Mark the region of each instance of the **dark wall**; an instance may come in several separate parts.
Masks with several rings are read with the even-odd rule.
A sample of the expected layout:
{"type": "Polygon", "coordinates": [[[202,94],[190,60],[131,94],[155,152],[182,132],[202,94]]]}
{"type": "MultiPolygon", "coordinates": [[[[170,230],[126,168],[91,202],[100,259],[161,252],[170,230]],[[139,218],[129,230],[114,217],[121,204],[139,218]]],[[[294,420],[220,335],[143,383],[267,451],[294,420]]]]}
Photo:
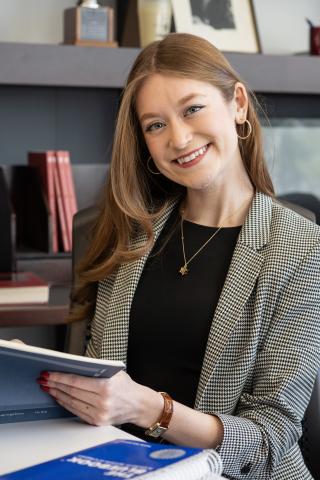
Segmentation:
{"type": "Polygon", "coordinates": [[[104,163],[110,160],[113,133],[120,92],[118,89],[46,87],[0,86],[0,164],[25,164],[27,159],[26,152],[30,150],[70,150],[72,163],[104,163]]]}

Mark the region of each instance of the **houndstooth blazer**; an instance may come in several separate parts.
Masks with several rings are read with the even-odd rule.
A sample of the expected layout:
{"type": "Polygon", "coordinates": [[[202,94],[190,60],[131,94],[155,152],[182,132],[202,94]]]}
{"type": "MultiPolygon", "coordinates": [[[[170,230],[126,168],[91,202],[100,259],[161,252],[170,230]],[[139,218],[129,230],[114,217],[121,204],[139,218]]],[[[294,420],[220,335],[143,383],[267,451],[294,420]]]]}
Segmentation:
{"type": "MultiPolygon", "coordinates": [[[[227,277],[213,318],[197,392],[195,409],[220,417],[224,427],[224,438],[219,450],[224,466],[224,474],[227,478],[242,479],[308,480],[312,478],[305,466],[297,441],[301,435],[301,422],[310,397],[320,362],[320,228],[262,193],[257,193],[239,235],[227,277]]],[[[104,358],[126,361],[130,308],[135,291],[146,260],[147,256],[121,266],[117,272],[99,283],[95,315],[91,327],[91,338],[87,350],[87,355],[104,358]]],[[[156,240],[174,205],[170,206],[165,215],[153,225],[156,240]]],[[[132,242],[133,249],[146,240],[142,235],[132,242]]]]}

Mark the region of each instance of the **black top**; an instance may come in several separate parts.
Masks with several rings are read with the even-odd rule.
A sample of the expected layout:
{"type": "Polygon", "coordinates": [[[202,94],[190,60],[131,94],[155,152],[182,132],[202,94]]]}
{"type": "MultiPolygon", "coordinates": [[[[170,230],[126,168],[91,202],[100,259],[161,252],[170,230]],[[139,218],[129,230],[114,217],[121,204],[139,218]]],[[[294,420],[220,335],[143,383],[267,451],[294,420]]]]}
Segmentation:
{"type": "MultiPolygon", "coordinates": [[[[235,246],[241,227],[222,228],[201,252],[188,265],[189,273],[183,277],[178,271],[184,263],[182,249],[180,224],[177,211],[173,211],[147,260],[136,290],[131,309],[127,361],[127,371],[134,381],[150,387],[158,391],[166,391],[177,401],[193,408],[208,336],[213,317],[229,267],[235,246]]],[[[217,229],[184,221],[185,252],[187,260],[200,248],[217,229]]]]}

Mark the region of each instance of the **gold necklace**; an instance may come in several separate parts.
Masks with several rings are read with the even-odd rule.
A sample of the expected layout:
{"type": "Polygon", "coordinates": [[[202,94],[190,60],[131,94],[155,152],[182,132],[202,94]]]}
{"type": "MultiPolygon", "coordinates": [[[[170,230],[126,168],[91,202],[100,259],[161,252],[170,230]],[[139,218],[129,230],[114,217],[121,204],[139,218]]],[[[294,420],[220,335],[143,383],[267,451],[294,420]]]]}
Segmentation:
{"type": "Polygon", "coordinates": [[[183,224],[184,219],[183,216],[184,210],[181,210],[181,220],[180,224],[181,234],[182,249],[183,253],[184,263],[179,270],[179,273],[183,276],[188,274],[189,272],[188,265],[206,246],[219,232],[223,227],[226,221],[228,220],[236,214],[244,205],[247,201],[247,198],[240,206],[239,208],[230,215],[228,217],[224,218],[221,224],[218,228],[206,241],[187,261],[186,257],[185,252],[184,235],[183,224]]]}

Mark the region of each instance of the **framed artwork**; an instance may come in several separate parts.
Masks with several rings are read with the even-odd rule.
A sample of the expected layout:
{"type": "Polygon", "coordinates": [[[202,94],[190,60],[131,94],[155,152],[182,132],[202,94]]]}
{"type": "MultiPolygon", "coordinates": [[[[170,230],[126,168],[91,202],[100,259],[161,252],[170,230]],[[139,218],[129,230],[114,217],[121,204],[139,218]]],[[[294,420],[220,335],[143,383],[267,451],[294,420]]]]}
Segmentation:
{"type": "Polygon", "coordinates": [[[190,33],[204,38],[211,42],[218,48],[223,51],[254,53],[259,52],[259,44],[251,2],[251,0],[172,0],[173,13],[176,32],[190,33]]]}

